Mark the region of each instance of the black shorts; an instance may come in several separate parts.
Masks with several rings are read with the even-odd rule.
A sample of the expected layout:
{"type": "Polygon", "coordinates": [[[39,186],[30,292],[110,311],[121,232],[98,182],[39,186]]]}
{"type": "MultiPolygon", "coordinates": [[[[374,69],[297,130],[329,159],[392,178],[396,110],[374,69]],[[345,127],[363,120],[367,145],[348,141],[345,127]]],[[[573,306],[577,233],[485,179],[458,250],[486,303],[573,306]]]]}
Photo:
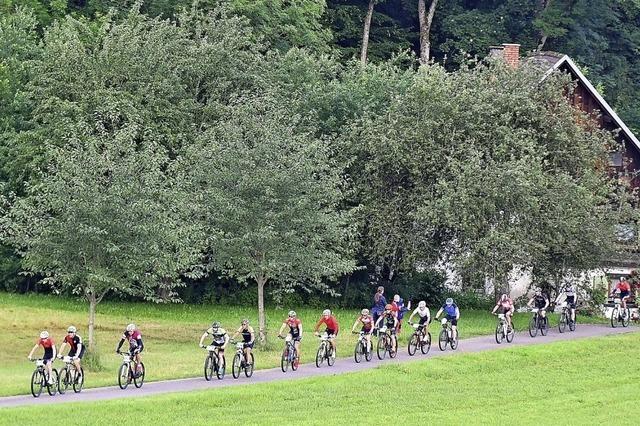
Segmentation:
{"type": "Polygon", "coordinates": [[[423,317],[420,317],[419,322],[420,325],[424,325],[431,322],[430,320],[431,318],[427,316],[423,317]]]}
{"type": "Polygon", "coordinates": [[[619,297],[620,295],[620,299],[624,299],[625,297],[629,297],[630,293],[629,291],[621,291],[619,297]]]}
{"type": "Polygon", "coordinates": [[[135,348],[131,348],[129,349],[129,353],[132,357],[135,356],[136,353],[141,353],[142,351],[143,350],[136,347],[135,348]]]}
{"type": "Polygon", "coordinates": [[[336,337],[337,334],[335,330],[330,329],[326,329],[325,332],[328,336],[330,338],[336,337]]]}
{"type": "MultiPolygon", "coordinates": [[[[79,354],[77,355],[79,359],[82,359],[85,353],[85,346],[82,346],[82,348],[79,354]]],[[[71,350],[68,354],[68,356],[73,357],[77,356],[76,355],[76,351],[75,350],[71,350]]]]}
{"type": "Polygon", "coordinates": [[[366,334],[371,334],[373,329],[372,327],[366,328],[363,326],[360,330],[366,334]]]}
{"type": "Polygon", "coordinates": [[[300,342],[301,340],[301,336],[299,334],[295,334],[295,335],[291,333],[288,334],[292,336],[292,340],[295,342],[300,342]]]}
{"type": "Polygon", "coordinates": [[[456,317],[447,316],[446,319],[450,322],[452,326],[457,326],[457,321],[456,317]]]}
{"type": "Polygon", "coordinates": [[[507,308],[500,306],[498,310],[500,314],[506,314],[511,312],[511,308],[507,308]]]}
{"type": "Polygon", "coordinates": [[[254,346],[254,342],[244,342],[243,344],[243,348],[248,348],[252,349],[254,346]]]}
{"type": "Polygon", "coordinates": [[[567,296],[566,301],[567,305],[572,309],[576,309],[575,296],[567,296]]]}

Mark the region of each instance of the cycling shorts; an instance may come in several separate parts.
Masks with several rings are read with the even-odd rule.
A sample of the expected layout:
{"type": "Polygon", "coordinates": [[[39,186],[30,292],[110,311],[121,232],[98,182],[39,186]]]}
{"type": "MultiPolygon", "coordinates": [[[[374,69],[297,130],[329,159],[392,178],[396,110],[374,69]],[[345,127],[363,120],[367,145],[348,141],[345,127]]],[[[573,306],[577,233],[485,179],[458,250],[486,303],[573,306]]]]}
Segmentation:
{"type": "Polygon", "coordinates": [[[566,301],[567,305],[572,309],[576,309],[575,296],[567,296],[566,301]]]}
{"type": "MultiPolygon", "coordinates": [[[[84,355],[85,351],[85,347],[83,345],[82,348],[79,354],[77,355],[79,359],[82,359],[84,355]]],[[[73,357],[77,356],[76,355],[76,351],[75,350],[71,350],[68,355],[68,356],[73,357]]]]}
{"type": "Polygon", "coordinates": [[[621,291],[620,294],[620,298],[623,299],[626,297],[629,297],[630,293],[629,291],[621,291]]]}
{"type": "Polygon", "coordinates": [[[325,332],[328,336],[328,338],[335,338],[337,336],[337,332],[334,330],[330,329],[326,329],[325,332]]]}
{"type": "Polygon", "coordinates": [[[254,346],[254,342],[244,342],[243,347],[244,348],[248,348],[252,349],[254,346]]]}
{"type": "Polygon", "coordinates": [[[498,310],[500,314],[506,314],[504,315],[511,313],[511,308],[507,308],[502,306],[500,306],[498,310]]]}
{"type": "Polygon", "coordinates": [[[420,325],[424,325],[431,322],[431,318],[427,316],[423,317],[420,317],[419,322],[420,325]]]}
{"type": "Polygon", "coordinates": [[[360,330],[366,334],[371,334],[373,329],[372,327],[368,327],[368,328],[363,326],[360,330]]]}
{"type": "Polygon", "coordinates": [[[291,333],[287,333],[292,336],[292,341],[296,342],[300,342],[302,338],[299,334],[296,333],[295,335],[291,333]]]}
{"type": "Polygon", "coordinates": [[[453,326],[457,326],[457,321],[456,317],[451,316],[447,315],[446,318],[451,324],[453,326]]]}

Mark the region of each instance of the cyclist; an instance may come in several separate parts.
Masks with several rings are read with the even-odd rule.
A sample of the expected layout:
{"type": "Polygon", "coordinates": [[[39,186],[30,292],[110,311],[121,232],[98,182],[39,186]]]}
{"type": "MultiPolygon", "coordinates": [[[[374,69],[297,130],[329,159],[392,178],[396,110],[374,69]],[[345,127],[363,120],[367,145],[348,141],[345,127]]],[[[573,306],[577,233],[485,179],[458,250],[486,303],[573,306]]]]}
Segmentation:
{"type": "Polygon", "coordinates": [[[339,331],[339,325],[337,320],[331,313],[330,309],[325,309],[323,312],[321,317],[317,323],[314,330],[314,335],[319,336],[318,329],[324,323],[326,327],[325,332],[328,336],[328,340],[331,346],[331,355],[334,359],[336,355],[336,348],[335,339],[339,331]]]}
{"type": "Polygon", "coordinates": [[[492,311],[492,314],[495,314],[498,309],[500,314],[504,314],[507,321],[507,325],[510,330],[512,327],[512,318],[514,311],[514,306],[513,301],[509,298],[506,293],[502,294],[492,311]]]}
{"type": "Polygon", "coordinates": [[[408,304],[409,305],[405,306],[404,301],[397,293],[393,298],[392,306],[398,320],[398,324],[397,329],[398,333],[401,331],[402,321],[404,317],[405,313],[409,311],[411,307],[411,303],[410,300],[408,304]]]}
{"type": "Polygon", "coordinates": [[[436,314],[435,318],[438,319],[440,315],[444,312],[447,320],[451,323],[452,333],[452,339],[457,340],[457,325],[460,315],[459,309],[452,298],[448,297],[445,301],[445,304],[440,308],[436,314]]]}
{"type": "Polygon", "coordinates": [[[300,342],[302,338],[303,332],[302,324],[301,320],[297,318],[297,315],[295,311],[291,310],[288,314],[288,318],[284,320],[278,334],[279,337],[283,337],[282,332],[284,331],[285,327],[289,327],[289,331],[288,333],[291,337],[294,343],[294,346],[297,354],[297,358],[294,362],[296,363],[296,368],[299,364],[300,355],[300,342]]]}
{"type": "Polygon", "coordinates": [[[619,294],[621,301],[623,317],[626,317],[626,302],[630,295],[630,286],[626,279],[626,277],[622,276],[617,284],[614,288],[612,292],[612,296],[615,294],[619,294]]]}
{"type": "Polygon", "coordinates": [[[397,341],[396,332],[398,320],[394,314],[392,304],[387,304],[383,313],[378,319],[375,324],[374,327],[378,329],[381,328],[379,324],[383,322],[385,326],[390,333],[392,338],[392,351],[396,353],[397,345],[397,341]]]}
{"type": "Polygon", "coordinates": [[[367,352],[371,346],[371,334],[373,330],[373,324],[374,326],[373,318],[370,314],[369,309],[362,309],[360,316],[356,320],[352,328],[352,333],[354,333],[358,323],[362,324],[361,330],[364,334],[367,346],[367,352]]]}
{"type": "Polygon", "coordinates": [[[208,336],[212,337],[211,345],[218,348],[218,366],[223,366],[223,361],[224,351],[229,340],[229,336],[226,330],[221,327],[219,322],[214,321],[209,329],[206,330],[201,337],[199,344],[201,348],[207,347],[203,343],[204,339],[208,336]]]}
{"type": "Polygon", "coordinates": [[[539,313],[541,317],[546,324],[547,320],[546,315],[546,310],[550,303],[548,297],[540,289],[536,289],[533,296],[526,305],[530,307],[535,306],[535,308],[539,309],[539,313]]]}
{"type": "Polygon", "coordinates": [[[575,313],[576,309],[577,297],[576,286],[569,281],[565,281],[564,285],[555,301],[556,304],[561,300],[562,296],[565,296],[565,301],[570,310],[570,321],[575,323],[575,313]]]}
{"type": "Polygon", "coordinates": [[[408,320],[409,324],[413,325],[412,320],[415,315],[418,315],[419,319],[419,325],[423,328],[423,332],[422,339],[424,339],[427,334],[429,325],[431,321],[430,312],[429,308],[427,306],[425,301],[420,301],[417,308],[413,311],[408,320]]]}
{"type": "Polygon", "coordinates": [[[236,335],[242,334],[244,346],[243,352],[244,350],[245,360],[246,364],[250,364],[250,354],[255,342],[255,334],[254,330],[250,325],[248,319],[243,319],[241,323],[241,327],[235,332],[231,339],[235,339],[236,335]]]}
{"type": "Polygon", "coordinates": [[[34,352],[40,345],[44,350],[44,355],[42,359],[48,371],[48,384],[54,384],[54,378],[52,372],[52,363],[56,356],[56,350],[54,342],[47,330],[40,332],[40,337],[28,355],[28,359],[31,360],[34,352]]]}
{"type": "Polygon", "coordinates": [[[136,377],[140,376],[142,371],[141,362],[141,353],[144,349],[144,345],[140,331],[136,328],[135,324],[131,323],[126,326],[126,328],[116,349],[116,353],[120,353],[120,349],[125,341],[128,341],[129,345],[129,353],[131,357],[135,359],[136,363],[136,377]]]}
{"type": "Polygon", "coordinates": [[[76,372],[79,376],[81,373],[81,360],[85,352],[85,347],[82,341],[82,338],[77,334],[77,330],[75,326],[69,326],[67,330],[67,335],[64,340],[59,349],[58,353],[61,360],[63,357],[62,355],[64,347],[68,344],[70,348],[68,356],[72,357],[76,372]]]}

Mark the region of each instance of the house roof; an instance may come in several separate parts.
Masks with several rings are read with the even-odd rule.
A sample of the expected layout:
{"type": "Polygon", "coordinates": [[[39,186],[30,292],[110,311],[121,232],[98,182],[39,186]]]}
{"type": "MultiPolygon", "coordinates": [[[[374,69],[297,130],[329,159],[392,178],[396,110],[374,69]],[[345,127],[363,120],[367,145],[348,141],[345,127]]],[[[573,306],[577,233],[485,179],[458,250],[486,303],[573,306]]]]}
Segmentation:
{"type": "Polygon", "coordinates": [[[621,131],[634,145],[636,149],[640,151],[640,142],[638,139],[595,88],[568,55],[564,55],[553,52],[541,52],[528,59],[543,66],[548,69],[540,81],[544,80],[555,71],[564,66],[568,68],[578,79],[596,100],[600,107],[601,111],[609,115],[613,120],[615,124],[621,131]]]}

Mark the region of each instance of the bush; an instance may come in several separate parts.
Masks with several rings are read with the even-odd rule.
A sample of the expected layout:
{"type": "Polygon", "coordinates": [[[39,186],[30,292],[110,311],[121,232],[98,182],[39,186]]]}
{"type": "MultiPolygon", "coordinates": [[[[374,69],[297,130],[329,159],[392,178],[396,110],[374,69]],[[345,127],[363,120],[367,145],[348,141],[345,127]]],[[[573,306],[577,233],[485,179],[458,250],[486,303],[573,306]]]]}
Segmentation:
{"type": "Polygon", "coordinates": [[[448,292],[442,296],[445,298],[441,300],[440,304],[443,304],[446,297],[452,297],[459,308],[467,310],[473,309],[474,310],[491,310],[495,305],[495,299],[490,295],[473,291],[459,292],[455,291],[453,292],[448,292]]]}

